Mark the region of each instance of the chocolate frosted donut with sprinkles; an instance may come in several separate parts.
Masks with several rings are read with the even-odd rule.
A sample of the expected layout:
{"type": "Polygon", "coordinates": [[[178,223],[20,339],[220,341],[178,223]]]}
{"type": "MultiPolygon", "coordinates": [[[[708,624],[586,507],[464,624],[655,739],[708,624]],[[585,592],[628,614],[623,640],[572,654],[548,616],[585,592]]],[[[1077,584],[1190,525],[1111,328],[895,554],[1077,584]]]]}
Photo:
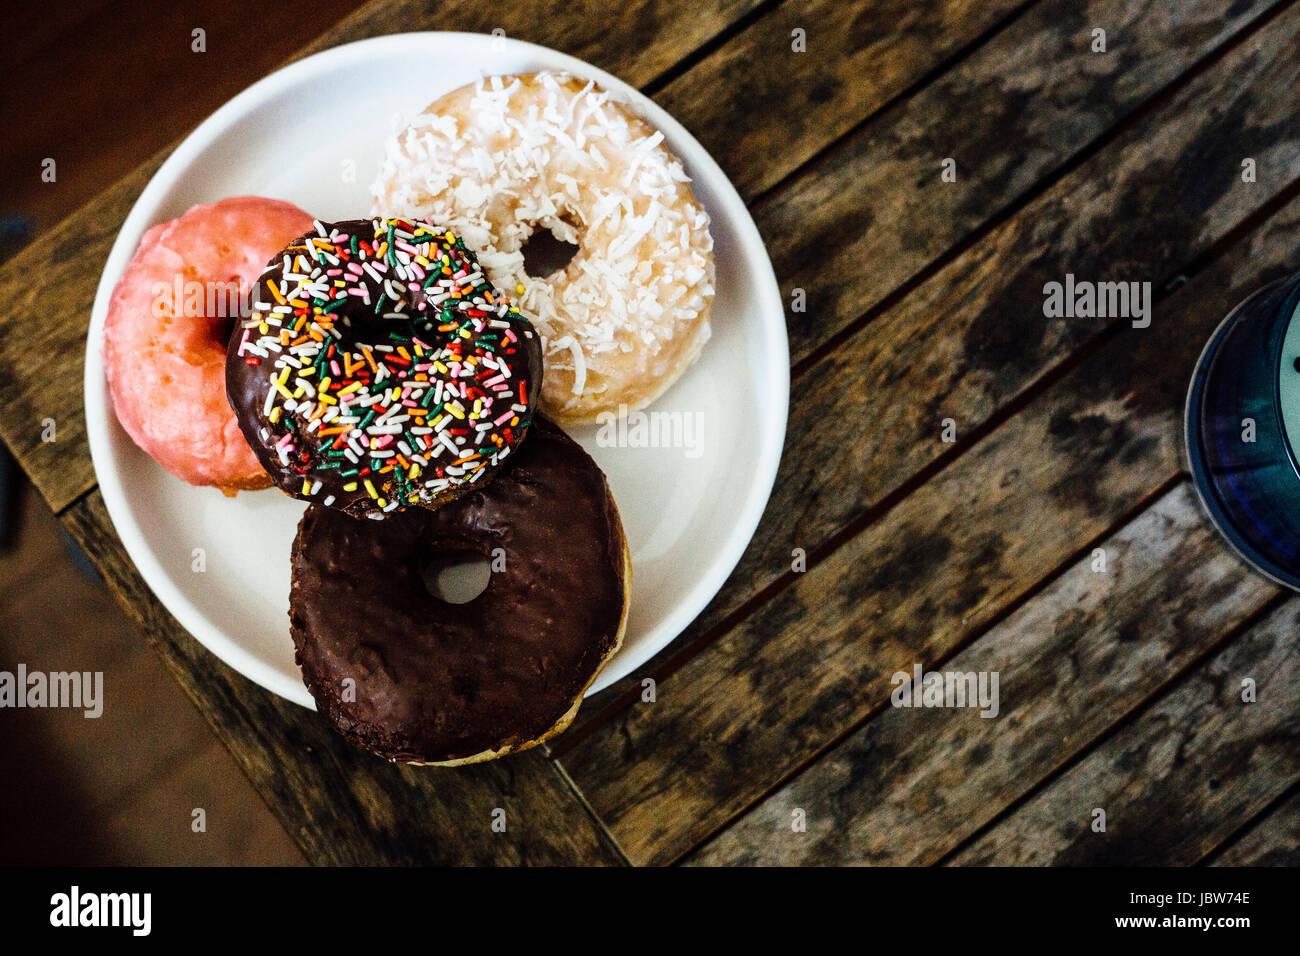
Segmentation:
{"type": "Polygon", "coordinates": [[[436,507],[488,480],[524,438],[540,396],[542,369],[540,337],[529,321],[487,281],[473,252],[450,230],[419,220],[377,218],[315,225],[314,230],[292,241],[261,274],[254,310],[230,338],[226,367],[227,393],[242,432],[276,485],[289,495],[373,519],[410,506],[436,507]]]}

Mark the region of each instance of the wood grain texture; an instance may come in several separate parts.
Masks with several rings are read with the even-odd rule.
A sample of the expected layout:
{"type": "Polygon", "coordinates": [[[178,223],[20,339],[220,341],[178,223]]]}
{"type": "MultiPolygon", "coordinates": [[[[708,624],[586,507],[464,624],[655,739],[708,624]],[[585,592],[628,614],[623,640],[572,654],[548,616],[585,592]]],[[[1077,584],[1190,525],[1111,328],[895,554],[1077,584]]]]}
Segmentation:
{"type": "Polygon", "coordinates": [[[1256,287],[1296,266],[1293,232],[1300,224],[1300,201],[1294,202],[1156,309],[1150,329],[1124,328],[1079,366],[934,477],[734,629],[659,683],[656,703],[633,705],[560,758],[633,862],[668,862],[680,856],[864,720],[888,695],[888,675],[950,654],[1093,539],[1097,539],[1174,477],[1182,466],[1180,415],[1187,381],[1204,340],[1228,309],[1256,287]]]}
{"type": "Polygon", "coordinates": [[[698,137],[746,199],[770,188],[821,150],[1025,4],[1024,0],[944,0],[920,4],[907,0],[870,0],[850,4],[840,0],[804,0],[784,3],[654,96],[655,100],[698,137]],[[794,30],[805,32],[806,50],[795,52],[794,30]]]}
{"type": "Polygon", "coordinates": [[[1294,637],[1300,628],[1300,599],[1293,598],[1212,658],[1142,713],[952,860],[957,865],[1184,865],[1196,862],[1237,827],[1300,778],[1300,649],[1294,637]],[[1242,679],[1251,677],[1257,685],[1257,702],[1242,702],[1242,679]],[[1105,810],[1106,832],[1091,830],[1094,808],[1105,810]]]}
{"type": "Polygon", "coordinates": [[[154,156],[95,200],[96,215],[68,218],[0,268],[0,437],[56,513],[93,486],[95,482],[86,433],[82,387],[86,333],[102,266],[129,210],[169,151],[154,156]],[[54,421],[56,441],[42,441],[46,419],[54,421]]]}
{"type": "Polygon", "coordinates": [[[391,33],[436,30],[489,33],[500,28],[510,37],[558,49],[612,73],[633,86],[643,87],[760,5],[762,0],[718,0],[704,5],[683,0],[628,0],[613,7],[601,0],[546,0],[517,4],[487,3],[477,0],[373,0],[305,47],[299,57],[345,43],[391,33]]]}
{"type": "Polygon", "coordinates": [[[871,864],[906,865],[933,863],[1050,775],[1205,651],[1226,632],[1260,610],[1280,590],[1247,570],[1203,517],[1194,490],[1184,482],[1099,546],[1106,566],[1099,572],[1094,554],[1085,555],[1050,586],[937,671],[998,673],[999,713],[986,719],[975,710],[888,707],[688,859],[703,865],[871,864]],[[806,813],[806,833],[791,828],[795,808],[806,813]]]}
{"type": "Polygon", "coordinates": [[[1155,292],[1300,175],[1300,130],[1289,119],[1286,103],[1267,91],[1300,85],[1300,67],[1292,53],[1300,41],[1300,15],[1291,12],[1257,42],[1234,52],[1045,193],[795,379],[784,454],[771,498],[750,546],[721,590],[678,642],[633,676],[602,693],[580,721],[602,720],[638,696],[637,680],[669,670],[756,594],[792,582],[792,552],[797,547],[815,556],[861,523],[914,476],[955,453],[939,439],[942,420],[952,418],[959,441],[1004,409],[1046,372],[1111,325],[1112,318],[1046,319],[1042,313],[1042,286],[1072,273],[1082,279],[1151,281],[1155,292]],[[1258,153],[1261,179],[1251,185],[1240,182],[1241,157],[1258,153]]]}
{"type": "Polygon", "coordinates": [[[1050,178],[1070,159],[1257,16],[1266,4],[1220,1],[1176,5],[1159,0],[1068,0],[1037,5],[965,60],[915,95],[878,115],[802,171],[754,212],[788,301],[794,287],[806,290],[808,311],[788,315],[792,357],[798,361],[875,306],[940,255],[1050,178]],[[1090,52],[1091,29],[1106,24],[1109,53],[1090,52]],[[957,160],[957,182],[941,182],[941,161],[948,157],[957,160]]]}
{"type": "Polygon", "coordinates": [[[1300,790],[1284,799],[1213,860],[1212,866],[1300,866],[1300,790]]]}
{"type": "Polygon", "coordinates": [[[185,632],[159,603],[127,559],[97,490],[68,509],[61,520],[101,571],[116,597],[146,634],[148,640],[312,862],[335,864],[620,864],[626,861],[558,768],[537,750],[457,770],[399,767],[363,753],[341,740],[319,716],[262,690],[226,667],[185,632]],[[493,811],[505,810],[506,832],[492,831],[493,811]]]}
{"type": "Polygon", "coordinates": [[[0,89],[0,114],[6,118],[6,135],[0,142],[0,181],[5,182],[4,214],[24,216],[37,236],[92,199],[255,80],[269,72],[310,37],[329,27],[356,6],[356,0],[315,0],[309,5],[262,6],[253,13],[248,4],[221,0],[133,0],[108,11],[106,0],[62,0],[44,6],[38,16],[10,17],[0,38],[0,53],[7,68],[6,82],[0,89]],[[48,157],[57,160],[57,182],[42,181],[42,161],[48,157]],[[204,52],[192,50],[194,28],[204,30],[204,52]]]}

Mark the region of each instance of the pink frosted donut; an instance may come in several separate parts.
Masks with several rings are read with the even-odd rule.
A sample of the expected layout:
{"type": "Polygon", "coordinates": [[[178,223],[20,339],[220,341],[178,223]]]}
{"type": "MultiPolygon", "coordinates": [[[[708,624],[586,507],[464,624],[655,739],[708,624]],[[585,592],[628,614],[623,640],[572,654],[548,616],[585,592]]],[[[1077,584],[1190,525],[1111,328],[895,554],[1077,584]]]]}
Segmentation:
{"type": "Polygon", "coordinates": [[[114,290],[105,323],[104,359],[109,389],[119,421],[137,445],[170,472],[192,484],[217,486],[226,494],[271,486],[271,482],[244,438],[226,397],[227,338],[241,314],[247,312],[259,275],[285,244],[312,228],[313,218],[290,203],[247,195],[193,207],[177,219],[149,228],[114,290]]]}

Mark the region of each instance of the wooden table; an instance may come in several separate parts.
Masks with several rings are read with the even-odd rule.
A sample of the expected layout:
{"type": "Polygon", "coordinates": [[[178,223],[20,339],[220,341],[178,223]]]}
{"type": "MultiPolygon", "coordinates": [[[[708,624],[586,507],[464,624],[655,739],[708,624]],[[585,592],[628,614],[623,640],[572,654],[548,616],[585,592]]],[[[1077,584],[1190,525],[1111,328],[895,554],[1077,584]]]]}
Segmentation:
{"type": "Polygon", "coordinates": [[[347,747],[314,715],[270,695],[218,662],[168,616],[124,555],[98,495],[84,432],[81,379],[84,338],[98,276],[123,217],[163,157],[155,157],[0,270],[0,426],[5,441],[308,857],[320,863],[1294,863],[1300,853],[1300,600],[1246,570],[1205,522],[1184,471],[1179,413],[1198,350],[1229,307],[1266,281],[1300,267],[1300,3],[1257,0],[931,0],[649,2],[512,7],[472,1],[373,0],[303,52],[405,29],[494,30],[576,54],[642,88],[696,134],[737,184],[765,236],[787,302],[793,362],[790,424],[778,482],[757,535],[728,583],[686,633],[640,672],[586,703],[575,726],[547,748],[459,771],[394,767],[347,747]],[[1153,320],[1044,317],[1043,285],[1065,278],[1153,283],[1153,320]],[[1000,712],[891,706],[892,674],[924,669],[998,673],[1000,712]],[[57,442],[41,442],[44,419],[57,420],[57,442]],[[506,809],[507,832],[493,832],[493,809],[506,809]],[[1255,681],[1257,702],[1241,701],[1243,679],[1255,681]]]}

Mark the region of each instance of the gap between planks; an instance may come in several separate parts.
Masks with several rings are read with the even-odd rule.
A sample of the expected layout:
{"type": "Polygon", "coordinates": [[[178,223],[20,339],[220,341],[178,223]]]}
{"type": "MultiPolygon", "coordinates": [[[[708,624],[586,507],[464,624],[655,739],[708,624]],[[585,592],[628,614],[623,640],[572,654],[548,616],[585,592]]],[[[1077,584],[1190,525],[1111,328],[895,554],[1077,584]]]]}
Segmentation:
{"type": "MultiPolygon", "coordinates": [[[[1294,721],[1298,702],[1295,696],[1297,659],[1293,642],[1300,600],[1249,570],[1232,555],[1242,577],[1273,591],[1277,602],[1270,613],[1220,643],[1216,651],[1146,704],[1144,709],[1051,785],[948,863],[961,866],[1010,860],[1017,864],[1195,864],[1239,831],[1236,820],[1260,818],[1297,784],[1294,721]],[[1072,832],[1060,828],[1061,813],[1093,806],[1099,797],[1112,804],[1118,829],[1097,843],[1086,824],[1072,832]],[[1240,684],[1243,673],[1258,677],[1260,702],[1242,700],[1240,684]],[[1261,701],[1280,690],[1280,713],[1261,701]]],[[[1207,522],[1203,531],[1215,534],[1207,522]]]]}
{"type": "MultiPolygon", "coordinates": [[[[1297,1],[1283,0],[1263,12],[1138,106],[1129,116],[1115,125],[975,231],[970,238],[956,244],[803,359],[792,363],[792,383],[859,333],[875,319],[897,305],[993,232],[1123,135],[1154,114],[1200,75],[1228,56],[1297,1]]],[[[1055,365],[1050,366],[1007,403],[873,505],[807,553],[808,571],[844,544],[883,518],[886,514],[1090,356],[1123,327],[1123,322],[1112,323],[1055,365]]],[[[662,680],[726,634],[799,579],[790,570],[768,583],[727,614],[642,675],[662,680]]],[[[1157,285],[1153,306],[1163,301],[1189,277],[1196,274],[1292,199],[1300,189],[1300,180],[1294,180],[1157,285]]],[[[632,684],[611,698],[593,715],[556,740],[548,751],[557,758],[571,751],[589,735],[639,699],[640,687],[632,684]]]]}
{"type": "MultiPolygon", "coordinates": [[[[1058,182],[1083,165],[1120,137],[1165,105],[1182,89],[1272,22],[1297,0],[1280,0],[1203,57],[1141,104],[1129,115],[1090,142],[1013,201],[994,213],[980,226],[927,264],[898,286],[886,297],[792,364],[791,380],[800,377],[872,322],[885,313],[968,251],[1001,225],[1013,218],[1047,192],[1058,182]]],[[[813,157],[804,166],[811,165],[819,157],[813,157]]],[[[777,190],[774,186],[763,198],[777,190]]]]}
{"type": "Polygon", "coordinates": [[[936,866],[948,865],[969,847],[1002,824],[1024,805],[1079,764],[1157,704],[1160,700],[1188,681],[1212,658],[1263,621],[1295,596],[1290,592],[1280,590],[1262,605],[1210,643],[1189,662],[1156,687],[1139,703],[1123,714],[1058,766],[1032,785],[1026,792],[1003,808],[990,820],[970,833],[935,861],[936,866]]]}
{"type": "MultiPolygon", "coordinates": [[[[1215,261],[1215,268],[1208,277],[1198,277],[1200,294],[1204,297],[1207,288],[1200,288],[1212,279],[1220,279],[1226,281],[1226,286],[1222,281],[1218,284],[1223,290],[1220,294],[1192,301],[1201,303],[1200,307],[1192,309],[1198,313],[1194,327],[1205,330],[1197,335],[1208,335],[1209,329],[1213,327],[1214,320],[1222,316],[1233,303],[1233,300],[1241,297],[1246,289],[1253,287],[1245,283],[1259,283],[1260,270],[1266,261],[1269,267],[1265,273],[1285,267],[1285,254],[1291,248],[1285,244],[1284,234],[1287,227],[1286,223],[1294,218],[1283,213],[1277,222],[1269,223],[1270,229],[1261,230],[1258,236],[1250,235],[1250,244],[1244,244],[1242,248],[1232,247],[1232,255],[1228,257],[1226,262],[1215,261]],[[1254,243],[1257,238],[1263,245],[1258,249],[1254,249],[1254,243]],[[1217,300],[1228,296],[1226,301],[1221,302],[1217,300]]],[[[1157,406],[1148,411],[1147,415],[1153,425],[1168,417],[1169,421],[1162,424],[1160,429],[1165,433],[1160,441],[1168,447],[1169,456],[1163,451],[1158,452],[1162,458],[1168,458],[1171,469],[1164,471],[1166,465],[1153,461],[1150,466],[1159,467],[1160,472],[1149,476],[1150,481],[1143,480],[1140,486],[1134,489],[1144,494],[1155,483],[1167,480],[1169,475],[1178,473],[1179,466],[1174,464],[1173,457],[1174,433],[1177,428],[1171,404],[1170,409],[1165,409],[1165,399],[1162,394],[1173,389],[1185,390],[1185,379],[1175,385],[1171,376],[1177,377],[1181,372],[1167,371],[1175,366],[1166,366],[1167,372],[1162,376],[1162,383],[1153,383],[1150,397],[1159,399],[1157,406]]],[[[1271,62],[1283,65],[1285,74],[1289,76],[1294,70],[1294,63],[1289,64],[1285,57],[1279,56],[1286,48],[1282,42],[1284,38],[1280,37],[1271,44],[1279,57],[1261,64],[1259,69],[1266,69],[1266,63],[1271,62]]],[[[1179,326],[1166,323],[1158,323],[1163,329],[1156,341],[1160,342],[1171,334],[1170,330],[1179,326]]],[[[1247,219],[1247,211],[1244,210],[1240,219],[1235,217],[1228,223],[1224,223],[1222,228],[1211,234],[1222,234],[1228,231],[1230,224],[1247,219]]],[[[1060,549],[1053,549],[1053,561],[1057,553],[1064,553],[1074,546],[1072,541],[1068,545],[1062,540],[1060,549]]],[[[1128,501],[1116,501],[1111,515],[1129,507],[1128,501]]],[[[600,759],[598,747],[597,753],[589,756],[595,762],[596,773],[599,774],[600,759]]],[[[746,792],[735,796],[742,798],[736,802],[736,806],[740,806],[749,797],[747,787],[746,792]]],[[[611,757],[617,750],[617,745],[611,744],[606,756],[611,757]]],[[[1245,54],[1241,59],[1246,62],[1254,62],[1254,58],[1245,54]]],[[[1187,250],[1188,256],[1183,257],[1184,262],[1187,257],[1196,258],[1190,254],[1197,246],[1187,250]]],[[[1246,210],[1258,208],[1253,200],[1246,210]]],[[[838,730],[838,726],[828,730],[828,736],[838,730]]],[[[1202,248],[1210,244],[1207,236],[1206,242],[1201,244],[1202,248]]],[[[1085,402],[1079,409],[1085,410],[1089,407],[1085,402]]],[[[664,858],[671,858],[671,852],[665,852],[664,858]]],[[[1215,123],[1209,123],[1211,129],[1217,129],[1215,123]]],[[[733,807],[727,806],[727,814],[731,813],[733,807]]],[[[1122,388],[1122,383],[1118,381],[1113,384],[1122,388]]],[[[718,821],[719,825],[726,820],[724,816],[718,821]]],[[[612,795],[605,793],[604,798],[608,800],[612,795]]],[[[1190,374],[1190,358],[1188,358],[1188,374],[1190,374]]],[[[617,797],[617,785],[613,785],[616,792],[612,796],[617,797]]],[[[601,777],[597,776],[596,781],[599,786],[601,777]]],[[[1036,580],[1039,575],[1035,574],[1032,580],[1036,580]]],[[[1008,595],[1006,599],[1010,599],[1015,595],[1008,595]]],[[[1094,403],[1100,398],[1094,396],[1094,403]]],[[[762,781],[754,781],[761,786],[762,781]]],[[[702,838],[709,834],[703,832],[702,838]]],[[[636,813],[631,816],[636,820],[636,813]]],[[[619,833],[626,832],[620,828],[619,833]]],[[[1270,193],[1264,193],[1267,198],[1270,193]]],[[[1182,350],[1177,353],[1181,356],[1182,350]]]]}
{"type": "MultiPolygon", "coordinates": [[[[945,451],[901,483],[870,508],[818,546],[807,551],[807,571],[817,567],[844,544],[878,522],[922,486],[954,464],[961,457],[1034,402],[1100,350],[1125,327],[1127,318],[1110,324],[1089,341],[1046,370],[989,417],[966,432],[945,451]]],[[[1205,270],[1300,194],[1300,179],[1294,180],[1195,257],[1153,294],[1152,308],[1166,301],[1185,282],[1205,270]]],[[[661,682],[799,580],[799,575],[790,571],[771,581],[726,616],[665,659],[660,666],[640,673],[661,682]]],[[[582,743],[588,736],[639,700],[639,685],[630,688],[604,704],[591,718],[545,746],[553,759],[559,759],[582,743]]]]}
{"type": "Polygon", "coordinates": [[[1277,796],[1198,860],[1195,866],[1213,866],[1220,865],[1219,861],[1258,829],[1271,821],[1275,814],[1284,812],[1289,808],[1285,805],[1300,793],[1300,779],[1281,792],[1277,796]]]}
{"type": "MultiPolygon", "coordinates": [[[[1099,545],[1116,534],[1151,508],[1186,479],[1186,475],[1179,473],[1162,483],[1122,515],[1064,558],[1032,587],[1017,597],[986,622],[955,643],[951,648],[931,661],[921,661],[923,670],[938,670],[968,649],[1047,589],[1099,545]]],[[[823,745],[793,766],[788,773],[766,788],[705,840],[681,853],[671,861],[672,865],[706,847],[730,829],[732,825],[861,730],[890,708],[889,695],[885,696],[860,719],[846,726],[823,745]]]]}

